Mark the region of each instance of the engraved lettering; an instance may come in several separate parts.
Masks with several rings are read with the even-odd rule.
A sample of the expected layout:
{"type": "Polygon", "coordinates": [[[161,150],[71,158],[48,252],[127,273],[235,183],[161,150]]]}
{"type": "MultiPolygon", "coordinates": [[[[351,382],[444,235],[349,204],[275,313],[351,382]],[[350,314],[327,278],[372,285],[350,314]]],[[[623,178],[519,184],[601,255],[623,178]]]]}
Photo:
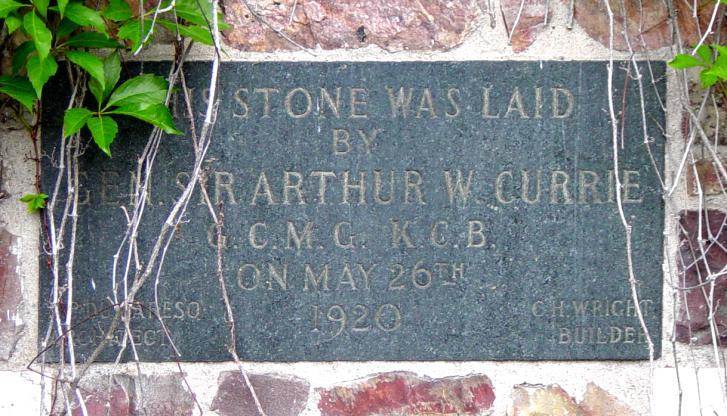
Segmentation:
{"type": "Polygon", "coordinates": [[[566,118],[570,116],[573,110],[574,102],[574,97],[572,93],[567,89],[563,88],[551,88],[552,94],[552,110],[553,118],[559,119],[566,118]],[[565,97],[565,108],[561,109],[561,105],[560,96],[565,97]]]}

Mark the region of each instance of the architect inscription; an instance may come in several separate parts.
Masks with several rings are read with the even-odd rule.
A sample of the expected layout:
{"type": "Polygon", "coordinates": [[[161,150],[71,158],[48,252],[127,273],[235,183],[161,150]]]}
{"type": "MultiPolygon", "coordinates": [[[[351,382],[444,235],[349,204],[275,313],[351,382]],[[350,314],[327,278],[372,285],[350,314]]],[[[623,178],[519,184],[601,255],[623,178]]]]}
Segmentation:
{"type": "MultiPolygon", "coordinates": [[[[619,165],[615,167],[607,97],[607,62],[448,62],[348,63],[224,63],[221,70],[219,111],[212,146],[205,164],[205,186],[212,203],[224,212],[222,260],[227,289],[236,320],[237,350],[243,360],[262,361],[648,359],[647,341],[636,314],[639,305],[659,353],[661,328],[663,208],[657,172],[663,168],[664,64],[650,64],[655,83],[644,83],[644,111],[652,159],[644,141],[639,87],[624,81],[624,70],[615,70],[616,105],[623,137],[618,143],[619,165]],[[634,272],[638,282],[638,304],[632,297],[628,281],[624,230],[617,210],[616,176],[626,217],[633,225],[634,272]]],[[[141,361],[173,360],[175,347],[184,361],[230,361],[225,311],[217,278],[217,235],[201,192],[197,191],[167,252],[162,273],[141,292],[131,314],[130,332],[141,361]]],[[[113,313],[112,262],[127,226],[125,212],[134,209],[135,162],[148,137],[149,128],[124,119],[110,159],[90,145],[83,156],[74,301],[76,354],[83,361],[102,337],[113,313]]],[[[145,216],[139,235],[141,261],[147,258],[152,240],[190,176],[193,146],[188,134],[165,137],[155,163],[145,216]]],[[[51,167],[69,89],[62,76],[45,95],[44,180],[48,189],[53,172],[51,167]]],[[[190,63],[186,74],[199,115],[205,110],[208,62],[190,63]]],[[[42,258],[41,336],[49,323],[48,270],[42,258]]],[[[125,336],[121,325],[100,359],[113,360],[125,336]]],[[[174,96],[179,125],[189,129],[181,96],[174,96]]],[[[145,63],[145,71],[165,72],[165,64],[145,63]]],[[[124,284],[118,280],[116,296],[123,297],[124,284]]]]}

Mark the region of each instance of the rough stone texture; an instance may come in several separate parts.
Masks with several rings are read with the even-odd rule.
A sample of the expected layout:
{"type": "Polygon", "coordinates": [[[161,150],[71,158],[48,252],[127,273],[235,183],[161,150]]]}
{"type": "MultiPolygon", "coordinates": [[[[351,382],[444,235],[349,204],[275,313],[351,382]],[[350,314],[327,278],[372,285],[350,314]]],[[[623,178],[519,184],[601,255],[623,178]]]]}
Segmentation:
{"type": "Polygon", "coordinates": [[[583,400],[578,404],[584,415],[593,416],[638,416],[636,412],[628,406],[623,403],[617,398],[598,386],[594,383],[588,383],[583,400]]]}
{"type": "MultiPolygon", "coordinates": [[[[716,143],[719,145],[727,145],[727,134],[723,134],[727,129],[727,98],[718,91],[711,96],[716,101],[712,102],[710,98],[702,109],[701,114],[699,112],[704,96],[705,91],[698,82],[689,81],[689,97],[694,114],[700,114],[700,120],[700,124],[706,136],[710,139],[710,143],[716,143]]],[[[683,113],[682,133],[685,140],[689,140],[689,136],[693,128],[690,115],[686,112],[683,113]]],[[[694,143],[698,144],[702,142],[702,137],[699,131],[694,131],[694,143]]]]}
{"type": "Polygon", "coordinates": [[[578,405],[574,399],[564,390],[559,385],[551,385],[547,386],[522,384],[514,387],[511,398],[512,402],[508,415],[513,416],[537,416],[541,415],[558,416],[580,416],[578,405]]]}
{"type": "MultiPolygon", "coordinates": [[[[708,313],[707,297],[702,289],[709,286],[700,285],[705,282],[710,271],[715,273],[723,269],[727,264],[727,221],[725,213],[714,210],[706,210],[700,214],[696,211],[683,212],[680,219],[680,224],[683,229],[681,234],[679,267],[684,274],[679,286],[693,289],[685,291],[681,301],[676,323],[676,337],[680,342],[699,344],[710,344],[712,339],[708,313]],[[703,258],[698,242],[700,220],[701,222],[701,236],[705,245],[703,258]]],[[[718,340],[721,345],[727,345],[727,279],[717,279],[714,287],[715,321],[718,340]]]]}
{"type": "MultiPolygon", "coordinates": [[[[629,49],[626,40],[623,35],[623,26],[625,21],[632,48],[637,51],[642,50],[645,43],[647,49],[654,49],[670,45],[672,41],[672,28],[670,27],[668,10],[662,0],[625,1],[626,9],[621,8],[622,0],[610,0],[611,8],[614,15],[614,49],[624,51],[629,49]],[[640,31],[643,36],[643,44],[641,38],[640,31]],[[641,3],[643,10],[639,7],[641,3]]],[[[577,0],[575,4],[574,17],[578,24],[592,37],[605,46],[609,46],[609,18],[603,0],[577,0]]],[[[692,1],[675,1],[676,14],[684,45],[695,45],[699,39],[699,31],[690,9],[692,1]]],[[[709,0],[698,0],[700,28],[706,28],[712,15],[716,2],[709,0]]],[[[567,5],[571,0],[561,0],[567,5]]]]}
{"type": "MultiPolygon", "coordinates": [[[[604,313],[603,304],[626,308],[631,303],[624,252],[624,236],[608,177],[613,164],[606,104],[606,62],[232,62],[221,65],[220,134],[209,151],[212,199],[227,204],[224,263],[242,358],[249,361],[645,359],[648,353],[634,313],[604,313]],[[301,200],[284,205],[282,167],[301,175],[301,200]],[[421,200],[406,201],[402,186],[410,168],[421,172],[421,200]],[[350,153],[334,154],[331,138],[341,125],[350,130],[350,153]],[[257,250],[249,242],[256,221],[266,221],[265,248],[257,250]],[[389,204],[375,202],[376,171],[394,187],[377,196],[391,195],[389,204]],[[338,116],[327,103],[320,87],[341,91],[338,116]],[[346,249],[333,236],[341,220],[351,224],[338,235],[356,239],[346,249]],[[369,151],[360,135],[375,126],[381,132],[369,151]],[[327,191],[321,193],[315,171],[332,171],[327,191]],[[312,224],[297,250],[286,222],[301,236],[306,223],[312,224]],[[494,85],[486,103],[490,119],[483,118],[483,85],[494,85]],[[261,87],[274,87],[267,117],[261,87]],[[447,98],[452,85],[457,85],[458,115],[447,98]],[[341,121],[353,111],[367,112],[356,121],[341,121]],[[434,225],[445,243],[431,243],[434,225]],[[230,116],[242,113],[241,98],[247,99],[247,117],[230,116]],[[284,285],[274,275],[287,266],[284,285]],[[259,184],[270,182],[268,199],[259,184]],[[360,182],[361,192],[351,189],[353,181],[360,182]],[[353,97],[367,105],[350,105],[353,97]]],[[[218,287],[208,283],[217,262],[208,242],[209,211],[192,203],[169,251],[158,290],[162,315],[184,360],[228,361],[228,333],[218,287]]],[[[129,169],[149,137],[139,124],[124,120],[118,134],[127,141],[114,143],[112,160],[91,146],[82,159],[84,191],[88,191],[88,204],[80,208],[76,263],[80,279],[107,274],[127,225],[119,205],[128,203],[129,169]]],[[[635,170],[629,192],[626,215],[639,218],[633,241],[645,319],[660,352],[663,203],[660,186],[642,142],[630,139],[620,151],[622,167],[635,170]]],[[[176,173],[189,170],[191,142],[170,139],[160,154],[151,191],[155,209],[145,214],[146,224],[161,223],[180,191],[176,173]]],[[[145,361],[172,360],[157,320],[141,309],[131,317],[139,355],[145,361]]],[[[50,155],[60,130],[67,76],[50,83],[45,108],[44,149],[50,155]]],[[[103,296],[112,293],[111,279],[95,279],[95,285],[77,284],[74,295],[80,317],[104,307],[103,296]]],[[[645,95],[648,133],[657,139],[652,146],[658,165],[663,157],[660,124],[665,116],[650,87],[645,95]]],[[[108,318],[97,313],[78,330],[77,358],[86,359],[108,318]]],[[[210,75],[208,62],[189,63],[187,81],[199,100],[210,75]]],[[[640,112],[625,113],[625,136],[641,135],[640,112]]],[[[151,250],[155,227],[145,226],[139,250],[151,250]]],[[[98,359],[115,360],[117,349],[111,344],[98,359]]],[[[626,102],[639,103],[638,88],[628,88],[626,102]]],[[[664,74],[664,62],[652,64],[656,78],[664,74]]],[[[148,62],[145,71],[163,71],[156,63],[148,62]]],[[[154,301],[148,292],[137,297],[142,303],[154,301]]],[[[623,71],[616,71],[615,85],[623,85],[623,71]]],[[[42,277],[41,290],[46,295],[50,278],[42,277]]],[[[49,276],[46,263],[41,264],[42,276],[49,276]]],[[[49,166],[43,180],[52,184],[49,166]]]]}
{"type": "MultiPolygon", "coordinates": [[[[269,374],[250,374],[249,378],[262,408],[267,416],[294,416],[300,414],[305,407],[308,400],[310,386],[307,381],[290,376],[285,376],[269,374]]],[[[242,376],[239,371],[229,371],[220,373],[218,381],[219,387],[211,406],[211,410],[215,411],[221,416],[255,416],[259,414],[252,396],[242,376]]]]}
{"type": "Polygon", "coordinates": [[[195,407],[194,398],[184,385],[183,376],[178,373],[163,375],[142,376],[140,380],[136,379],[136,385],[134,403],[134,408],[135,414],[142,416],[191,416],[195,407]]]}
{"type": "Polygon", "coordinates": [[[537,36],[545,27],[545,16],[547,8],[544,0],[502,0],[501,4],[502,12],[508,34],[513,33],[510,39],[512,48],[516,52],[521,52],[528,48],[535,40],[537,36]]]}
{"type": "MultiPolygon", "coordinates": [[[[121,375],[114,376],[110,386],[108,376],[101,376],[90,379],[86,384],[84,400],[88,416],[191,416],[195,406],[193,397],[184,386],[182,376],[177,373],[164,375],[145,375],[140,378],[121,375]]],[[[80,406],[76,401],[73,408],[73,416],[79,416],[84,415],[80,406]]]]}
{"type": "MultiPolygon", "coordinates": [[[[90,385],[90,389],[85,389],[84,402],[86,408],[87,416],[130,416],[134,414],[132,401],[133,397],[133,384],[131,378],[123,376],[117,376],[112,379],[109,386],[108,377],[100,377],[94,380],[90,385]]],[[[73,405],[72,412],[72,416],[83,416],[83,410],[77,400],[73,405]]]]}
{"type": "Polygon", "coordinates": [[[495,395],[490,379],[483,375],[472,375],[465,377],[454,377],[433,379],[408,372],[391,372],[377,375],[364,380],[360,380],[349,386],[340,386],[320,391],[319,408],[323,416],[361,416],[389,414],[401,415],[442,414],[475,415],[489,414],[495,395]]]}
{"type": "Polygon", "coordinates": [[[0,361],[8,360],[13,352],[22,332],[24,325],[20,316],[20,309],[22,301],[22,291],[20,277],[16,272],[17,260],[16,255],[10,251],[16,237],[3,228],[0,231],[0,361]]]}
{"type": "MultiPolygon", "coordinates": [[[[717,195],[722,194],[727,187],[727,180],[722,179],[722,176],[719,172],[716,163],[712,158],[695,161],[696,176],[690,164],[686,168],[689,194],[694,195],[699,195],[699,189],[697,186],[697,177],[702,191],[705,196],[717,195]]],[[[723,159],[722,162],[727,167],[727,159],[723,159]]]]}
{"type": "Polygon", "coordinates": [[[541,416],[545,415],[552,416],[638,416],[636,412],[617,398],[593,383],[588,383],[583,400],[579,403],[563,389],[556,384],[547,386],[523,384],[514,387],[511,400],[512,400],[508,414],[510,416],[541,416]]]}
{"type": "Polygon", "coordinates": [[[242,0],[225,0],[224,5],[226,20],[232,27],[223,34],[228,44],[242,50],[259,51],[296,50],[300,47],[330,49],[363,47],[373,44],[389,51],[412,50],[447,50],[459,45],[473,28],[478,15],[476,2],[464,0],[454,1],[389,0],[384,2],[372,0],[250,0],[251,11],[242,0]]]}

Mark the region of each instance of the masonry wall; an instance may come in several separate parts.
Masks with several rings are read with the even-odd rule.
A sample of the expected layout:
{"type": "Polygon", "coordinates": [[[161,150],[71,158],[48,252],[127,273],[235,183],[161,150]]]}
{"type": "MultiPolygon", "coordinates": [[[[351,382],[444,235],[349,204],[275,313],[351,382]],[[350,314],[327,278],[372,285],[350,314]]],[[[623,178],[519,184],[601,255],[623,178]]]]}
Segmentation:
{"type": "MultiPolygon", "coordinates": [[[[667,199],[665,218],[663,351],[656,362],[389,362],[243,363],[268,415],[425,414],[562,415],[676,415],[679,408],[675,366],[680,368],[685,415],[698,414],[697,387],[703,408],[727,414],[719,376],[715,358],[726,352],[704,344],[704,331],[686,334],[679,326],[682,313],[670,290],[678,265],[681,236],[677,225],[681,223],[688,232],[696,227],[684,210],[713,209],[716,224],[727,203],[711,164],[704,162],[699,174],[713,192],[702,201],[691,195],[688,183],[693,177],[681,175],[674,197],[667,199]]],[[[608,19],[600,0],[577,1],[572,27],[567,1],[524,1],[515,0],[489,1],[400,0],[318,1],[309,0],[251,1],[252,13],[242,0],[226,0],[225,15],[232,28],[225,33],[226,61],[336,61],[607,60],[612,55],[608,48],[608,19]]],[[[38,414],[49,407],[51,384],[26,367],[38,351],[38,296],[39,216],[28,214],[18,198],[33,189],[31,142],[22,130],[8,122],[0,129],[2,164],[0,218],[0,415],[38,414]]],[[[86,384],[89,414],[210,415],[258,414],[233,362],[223,363],[183,363],[180,368],[174,363],[141,363],[142,378],[133,364],[95,364],[86,384]]],[[[678,81],[675,72],[668,70],[666,179],[673,182],[675,168],[681,161],[685,142],[678,81]]],[[[661,1],[644,1],[650,29],[637,59],[667,60],[673,56],[670,33],[661,1]]],[[[143,56],[146,60],[169,59],[170,46],[157,43],[143,56]]],[[[196,46],[190,59],[209,60],[212,50],[196,46]]],[[[621,37],[613,58],[630,59],[621,37]]],[[[724,253],[713,266],[717,270],[725,266],[724,253]]],[[[727,304],[727,287],[716,295],[727,304]]],[[[637,26],[632,9],[629,31],[637,26]]],[[[684,24],[684,36],[697,36],[684,24]]],[[[727,325],[727,310],[717,317],[727,325]]]]}

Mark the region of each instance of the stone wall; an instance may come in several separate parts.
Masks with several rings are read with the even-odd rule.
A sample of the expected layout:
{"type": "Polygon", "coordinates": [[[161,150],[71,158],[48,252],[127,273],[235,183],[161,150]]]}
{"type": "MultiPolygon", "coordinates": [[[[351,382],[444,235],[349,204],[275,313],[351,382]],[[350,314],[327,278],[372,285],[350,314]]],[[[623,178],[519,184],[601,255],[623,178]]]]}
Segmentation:
{"type": "MultiPolygon", "coordinates": [[[[715,233],[722,228],[727,199],[713,165],[706,159],[696,164],[707,198],[701,202],[695,197],[695,175],[682,176],[673,197],[667,199],[665,225],[663,352],[651,366],[649,362],[362,362],[243,363],[267,415],[446,415],[463,414],[526,415],[622,415],[677,414],[676,363],[679,367],[685,405],[695,414],[698,394],[705,409],[725,412],[714,355],[725,353],[708,346],[710,337],[701,294],[689,291],[689,312],[672,296],[670,271],[678,270],[684,243],[698,238],[696,210],[703,206],[712,210],[707,224],[715,233]],[[690,311],[691,329],[684,323],[690,311]]],[[[533,0],[338,0],[224,0],[225,17],[232,27],[224,33],[226,60],[263,61],[575,60],[608,60],[608,18],[601,0],[577,0],[572,18],[566,0],[545,1],[533,0]]],[[[2,163],[0,214],[0,415],[38,414],[42,403],[47,410],[51,380],[41,384],[38,375],[25,367],[38,352],[38,217],[27,213],[17,198],[33,189],[31,143],[22,131],[6,125],[0,130],[2,163]]],[[[234,363],[142,363],[143,376],[138,378],[134,364],[95,364],[84,385],[89,415],[257,415],[254,402],[234,363]]],[[[672,38],[662,0],[643,1],[643,14],[630,2],[615,31],[637,32],[641,15],[647,28],[643,43],[634,46],[640,59],[670,59],[672,38]]],[[[667,172],[673,172],[684,151],[684,119],[680,109],[677,77],[670,69],[667,99],[667,172]]],[[[679,23],[685,43],[693,44],[699,36],[685,2],[678,2],[679,23]]],[[[169,57],[169,46],[160,44],[151,46],[144,59],[160,61],[169,57]]],[[[726,267],[727,252],[716,250],[709,259],[713,271],[726,267]]],[[[629,59],[628,46],[620,34],[614,42],[616,59],[629,59]]],[[[716,286],[716,298],[727,304],[727,279],[716,286]]],[[[208,59],[213,51],[200,47],[193,49],[192,59],[208,59]]],[[[697,267],[690,267],[685,274],[687,283],[696,283],[697,267]]],[[[727,326],[727,309],[721,308],[716,321],[727,326]]],[[[702,20],[709,20],[712,9],[706,5],[699,11],[702,20]]],[[[727,232],[720,233],[722,247],[727,247],[727,232]]],[[[719,151],[727,154],[724,140],[719,151]]]]}

